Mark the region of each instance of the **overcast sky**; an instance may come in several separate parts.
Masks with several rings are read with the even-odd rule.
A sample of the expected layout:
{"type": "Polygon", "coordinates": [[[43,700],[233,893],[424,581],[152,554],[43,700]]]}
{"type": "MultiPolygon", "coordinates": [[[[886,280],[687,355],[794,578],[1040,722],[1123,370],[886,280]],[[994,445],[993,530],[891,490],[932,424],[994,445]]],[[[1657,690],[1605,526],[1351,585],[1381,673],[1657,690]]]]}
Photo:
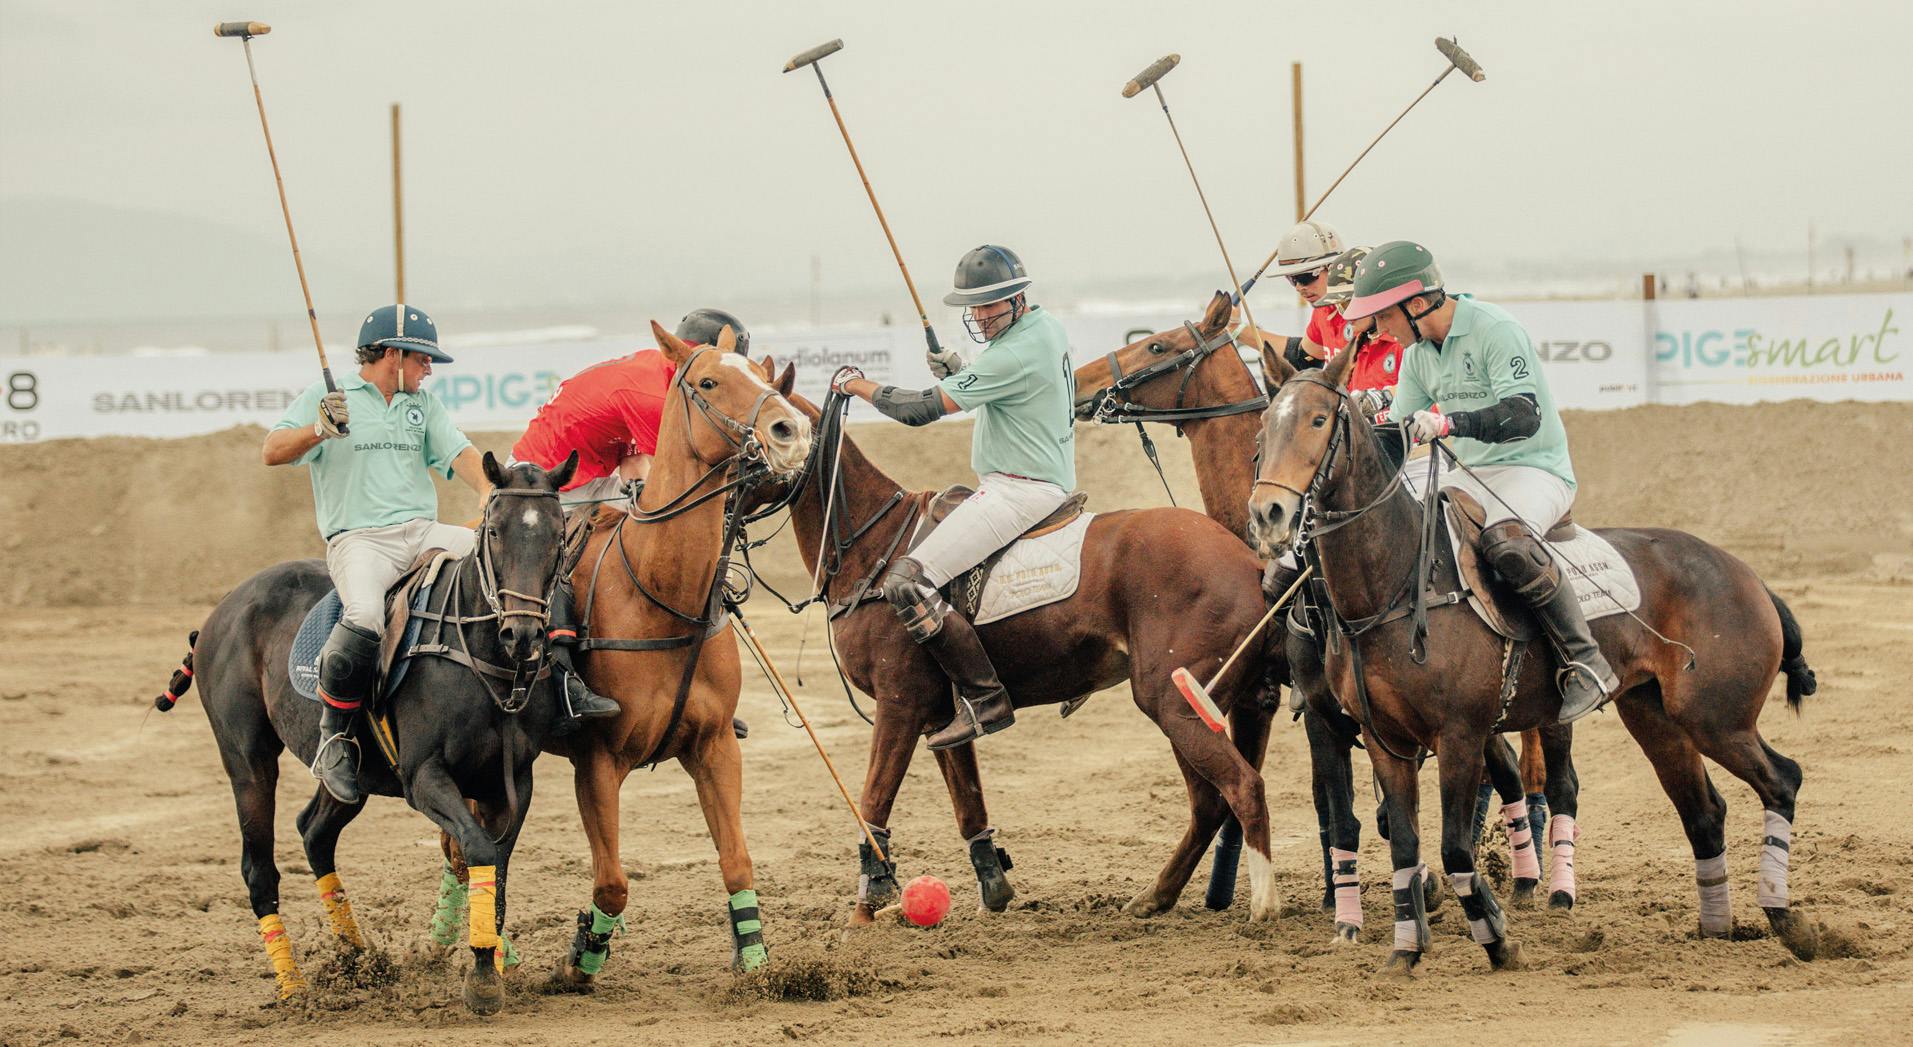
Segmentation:
{"type": "Polygon", "coordinates": [[[780,73],[790,55],[836,36],[847,44],[824,68],[924,297],[940,297],[957,256],[984,240],[1017,248],[1040,284],[1076,287],[1195,273],[1221,286],[1221,264],[1161,112],[1148,97],[1120,98],[1122,82],[1166,51],[1183,55],[1162,86],[1239,267],[1252,268],[1294,218],[1288,63],[1303,61],[1310,198],[1443,67],[1432,38],[1455,33],[1489,72],[1484,84],[1451,75],[1358,169],[1321,213],[1355,240],[1422,239],[1456,275],[1514,259],[1644,261],[1713,249],[1804,250],[1809,220],[1827,236],[1873,238],[1890,255],[1913,229],[1913,106],[1905,77],[1913,7],[1904,3],[1485,3],[851,2],[506,4],[465,0],[0,1],[0,322],[157,314],[175,300],[187,316],[215,301],[237,314],[299,308],[239,43],[210,36],[215,20],[252,17],[275,27],[252,46],[320,312],[355,313],[390,284],[389,102],[404,103],[408,263],[413,301],[537,305],[634,297],[701,302],[805,294],[815,253],[830,287],[894,290],[899,313],[909,305],[813,75],[780,73]]]}

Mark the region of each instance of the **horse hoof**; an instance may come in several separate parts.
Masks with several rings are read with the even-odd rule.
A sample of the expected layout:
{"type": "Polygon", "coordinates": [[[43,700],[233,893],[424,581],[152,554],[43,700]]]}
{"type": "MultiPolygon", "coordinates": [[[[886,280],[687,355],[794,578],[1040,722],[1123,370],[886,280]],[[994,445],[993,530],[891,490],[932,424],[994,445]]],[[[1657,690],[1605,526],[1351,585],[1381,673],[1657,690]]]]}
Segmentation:
{"type": "Polygon", "coordinates": [[[1516,878],[1511,894],[1511,905],[1522,908],[1529,908],[1534,906],[1539,880],[1530,878],[1516,878]]]}
{"type": "Polygon", "coordinates": [[[1439,881],[1433,876],[1429,876],[1425,881],[1423,890],[1424,912],[1431,916],[1439,910],[1442,896],[1439,885],[1439,881]]]}
{"type": "Polygon", "coordinates": [[[1510,939],[1505,940],[1485,947],[1492,969],[1499,971],[1516,971],[1524,969],[1525,965],[1520,944],[1510,939]]]}
{"type": "Polygon", "coordinates": [[[1814,961],[1818,951],[1819,937],[1817,929],[1811,921],[1792,909],[1776,908],[1766,908],[1766,912],[1773,930],[1788,950],[1798,959],[1804,961],[1814,961]]]}
{"type": "Polygon", "coordinates": [[[1574,894],[1564,891],[1555,891],[1550,894],[1549,905],[1550,909],[1567,911],[1574,908],[1576,899],[1574,894]]]}
{"type": "Polygon", "coordinates": [[[1336,907],[1336,901],[1332,888],[1324,892],[1320,906],[1322,912],[1329,913],[1335,912],[1336,907]]]}
{"type": "Polygon", "coordinates": [[[1421,952],[1397,949],[1391,955],[1384,967],[1378,972],[1379,976],[1386,978],[1410,978],[1421,958],[1421,952]]]}
{"type": "Polygon", "coordinates": [[[463,998],[469,1010],[481,1017],[496,1014],[502,1007],[504,999],[503,985],[496,971],[489,962],[482,962],[466,973],[464,981],[463,998]]]}
{"type": "Polygon", "coordinates": [[[986,911],[998,913],[1004,912],[1015,897],[1015,889],[1002,877],[994,877],[989,885],[980,885],[980,896],[979,911],[986,911]]]}
{"type": "Polygon", "coordinates": [[[854,906],[847,925],[853,928],[869,926],[875,922],[872,908],[862,903],[854,906]]]}
{"type": "Polygon", "coordinates": [[[1360,926],[1344,922],[1336,922],[1330,943],[1335,946],[1343,946],[1355,944],[1359,939],[1360,926]]]}
{"type": "Polygon", "coordinates": [[[561,958],[552,972],[548,981],[547,988],[554,992],[587,994],[595,992],[595,976],[584,972],[561,958]]]}
{"type": "Polygon", "coordinates": [[[1167,911],[1170,906],[1162,903],[1152,891],[1147,891],[1137,896],[1124,906],[1124,912],[1132,917],[1141,918],[1149,918],[1167,911]]]}

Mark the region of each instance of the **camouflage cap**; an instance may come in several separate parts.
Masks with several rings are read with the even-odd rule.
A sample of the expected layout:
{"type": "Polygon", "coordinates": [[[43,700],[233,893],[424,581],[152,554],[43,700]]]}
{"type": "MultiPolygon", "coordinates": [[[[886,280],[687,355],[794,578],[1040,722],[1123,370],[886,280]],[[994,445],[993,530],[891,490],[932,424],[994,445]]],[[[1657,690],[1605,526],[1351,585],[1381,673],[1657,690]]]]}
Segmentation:
{"type": "Polygon", "coordinates": [[[1344,251],[1331,262],[1326,272],[1326,288],[1318,304],[1341,306],[1352,300],[1357,266],[1373,248],[1366,246],[1357,246],[1344,251]]]}

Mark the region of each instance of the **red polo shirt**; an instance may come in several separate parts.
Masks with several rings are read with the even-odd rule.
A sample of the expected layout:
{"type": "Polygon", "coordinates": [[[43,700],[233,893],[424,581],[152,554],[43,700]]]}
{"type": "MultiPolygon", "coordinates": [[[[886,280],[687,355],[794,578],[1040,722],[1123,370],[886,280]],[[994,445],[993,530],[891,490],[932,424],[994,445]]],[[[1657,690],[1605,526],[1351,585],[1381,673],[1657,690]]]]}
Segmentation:
{"type": "Polygon", "coordinates": [[[550,400],[541,408],[511,452],[516,459],[555,469],[574,448],[581,459],[567,490],[612,474],[624,458],[634,454],[655,454],[662,415],[675,370],[659,350],[648,349],[592,366],[560,384],[550,400]]]}
{"type": "MultiPolygon", "coordinates": [[[[1398,383],[1404,347],[1390,337],[1377,334],[1364,346],[1354,365],[1349,384],[1350,391],[1391,388],[1398,383]]],[[[1346,321],[1332,306],[1320,305],[1313,308],[1306,333],[1310,340],[1331,350],[1331,357],[1347,346],[1346,321]]]]}

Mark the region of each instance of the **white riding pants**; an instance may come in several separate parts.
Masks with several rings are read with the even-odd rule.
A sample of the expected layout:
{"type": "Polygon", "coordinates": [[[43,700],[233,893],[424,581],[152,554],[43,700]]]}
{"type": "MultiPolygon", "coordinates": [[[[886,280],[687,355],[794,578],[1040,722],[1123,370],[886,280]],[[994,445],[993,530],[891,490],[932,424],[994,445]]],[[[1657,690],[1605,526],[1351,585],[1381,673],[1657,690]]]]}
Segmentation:
{"type": "Polygon", "coordinates": [[[441,548],[458,557],[472,552],[476,538],[474,530],[422,518],[397,524],[351,530],[336,534],[327,544],[326,565],[343,604],[342,620],[378,636],[385,626],[385,594],[426,549],[441,548]]]}
{"type": "MultiPolygon", "coordinates": [[[[1567,513],[1574,503],[1575,490],[1559,477],[1545,470],[1527,466],[1496,466],[1472,467],[1480,482],[1444,461],[1439,483],[1443,489],[1458,488],[1474,496],[1483,507],[1486,525],[1518,517],[1540,537],[1567,513]]],[[[1410,462],[1406,474],[1407,483],[1418,499],[1425,491],[1427,462],[1420,459],[1410,462]]]]}
{"type": "Polygon", "coordinates": [[[909,555],[923,566],[926,579],[939,588],[1014,541],[1018,536],[1062,505],[1069,497],[1069,492],[1052,483],[992,472],[981,477],[975,493],[961,504],[909,555]]]}

